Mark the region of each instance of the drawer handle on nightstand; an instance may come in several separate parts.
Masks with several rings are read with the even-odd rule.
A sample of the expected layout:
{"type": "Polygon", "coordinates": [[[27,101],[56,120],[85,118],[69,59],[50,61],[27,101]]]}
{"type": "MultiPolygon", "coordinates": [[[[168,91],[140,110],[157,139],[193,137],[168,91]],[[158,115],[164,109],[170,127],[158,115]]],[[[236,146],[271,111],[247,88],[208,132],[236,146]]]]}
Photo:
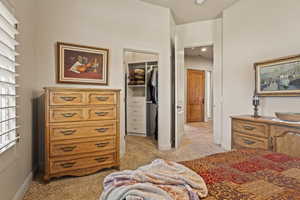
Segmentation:
{"type": "Polygon", "coordinates": [[[62,114],[65,118],[69,118],[73,117],[78,113],[66,113],[62,114]]]}
{"type": "Polygon", "coordinates": [[[77,162],[71,162],[67,163],[60,164],[61,166],[61,167],[65,168],[69,168],[73,167],[76,163],[77,162]]]}
{"type": "Polygon", "coordinates": [[[97,158],[94,160],[100,163],[104,162],[109,158],[97,158]]]}
{"type": "Polygon", "coordinates": [[[96,112],[94,113],[98,116],[105,116],[109,113],[107,112],[96,112]]]}
{"type": "Polygon", "coordinates": [[[106,101],[110,98],[108,97],[97,97],[95,98],[99,101],[106,101]]]}
{"type": "Polygon", "coordinates": [[[71,102],[69,101],[73,101],[78,97],[59,97],[62,99],[65,101],[71,102]]]}
{"type": "Polygon", "coordinates": [[[103,133],[107,131],[109,129],[107,128],[96,128],[98,129],[94,129],[98,132],[103,133]]]}
{"type": "Polygon", "coordinates": [[[108,145],[109,143],[110,142],[107,142],[103,143],[98,143],[94,145],[97,147],[104,147],[108,145]]]}
{"type": "Polygon", "coordinates": [[[72,135],[77,131],[75,130],[68,130],[64,131],[60,131],[60,133],[62,133],[64,135],[72,135]]]}
{"type": "Polygon", "coordinates": [[[244,129],[247,130],[251,131],[255,129],[255,127],[248,126],[244,126],[244,129]]]}
{"type": "Polygon", "coordinates": [[[252,145],[256,143],[256,142],[244,139],[244,143],[248,145],[252,145]]]}
{"type": "Polygon", "coordinates": [[[71,152],[78,146],[71,146],[67,147],[62,147],[61,150],[65,152],[71,152]]]}

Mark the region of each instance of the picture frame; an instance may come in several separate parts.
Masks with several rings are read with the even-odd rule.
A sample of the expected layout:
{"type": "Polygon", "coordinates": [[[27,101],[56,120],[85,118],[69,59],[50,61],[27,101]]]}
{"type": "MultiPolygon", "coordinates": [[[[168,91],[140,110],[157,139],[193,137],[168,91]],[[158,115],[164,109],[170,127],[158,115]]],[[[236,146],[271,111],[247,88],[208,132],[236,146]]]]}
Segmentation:
{"type": "Polygon", "coordinates": [[[82,84],[108,85],[109,59],[109,49],[87,46],[80,45],[74,44],[69,43],[57,42],[57,83],[82,84]]]}
{"type": "Polygon", "coordinates": [[[300,55],[291,56],[260,62],[254,63],[255,73],[255,91],[256,95],[261,96],[300,96],[300,55]]]}

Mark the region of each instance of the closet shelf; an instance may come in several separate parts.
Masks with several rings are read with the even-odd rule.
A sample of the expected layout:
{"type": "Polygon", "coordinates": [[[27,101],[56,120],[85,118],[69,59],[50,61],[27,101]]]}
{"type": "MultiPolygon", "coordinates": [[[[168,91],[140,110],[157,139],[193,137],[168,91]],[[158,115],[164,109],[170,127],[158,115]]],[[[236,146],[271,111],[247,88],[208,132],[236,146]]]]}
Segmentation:
{"type": "Polygon", "coordinates": [[[144,85],[128,85],[128,87],[147,87],[144,85]]]}

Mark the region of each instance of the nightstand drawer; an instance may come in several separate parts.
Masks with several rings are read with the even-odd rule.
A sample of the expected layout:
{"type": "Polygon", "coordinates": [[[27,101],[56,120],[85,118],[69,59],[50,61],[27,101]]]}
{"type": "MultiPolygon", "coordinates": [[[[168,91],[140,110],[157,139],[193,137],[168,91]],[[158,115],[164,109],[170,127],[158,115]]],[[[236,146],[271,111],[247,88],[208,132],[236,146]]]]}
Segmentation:
{"type": "Polygon", "coordinates": [[[266,139],[269,135],[268,125],[259,123],[249,122],[250,121],[233,120],[233,130],[236,131],[243,133],[247,133],[248,134],[262,137],[266,137],[266,139]]]}
{"type": "Polygon", "coordinates": [[[263,149],[268,150],[268,139],[259,138],[255,137],[248,136],[234,132],[233,139],[233,147],[237,149],[246,148],[263,149]]]}

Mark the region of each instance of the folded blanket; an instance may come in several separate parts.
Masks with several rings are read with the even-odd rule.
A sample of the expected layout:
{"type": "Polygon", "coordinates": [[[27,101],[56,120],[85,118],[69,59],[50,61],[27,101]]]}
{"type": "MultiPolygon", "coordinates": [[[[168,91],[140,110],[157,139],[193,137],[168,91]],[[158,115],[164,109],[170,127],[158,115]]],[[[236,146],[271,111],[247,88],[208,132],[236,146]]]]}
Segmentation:
{"type": "Polygon", "coordinates": [[[107,176],[104,181],[104,191],[99,200],[198,200],[207,196],[208,192],[206,185],[202,178],[198,174],[182,165],[178,164],[178,163],[157,159],[150,164],[139,168],[136,170],[129,170],[113,173],[107,176]]]}

